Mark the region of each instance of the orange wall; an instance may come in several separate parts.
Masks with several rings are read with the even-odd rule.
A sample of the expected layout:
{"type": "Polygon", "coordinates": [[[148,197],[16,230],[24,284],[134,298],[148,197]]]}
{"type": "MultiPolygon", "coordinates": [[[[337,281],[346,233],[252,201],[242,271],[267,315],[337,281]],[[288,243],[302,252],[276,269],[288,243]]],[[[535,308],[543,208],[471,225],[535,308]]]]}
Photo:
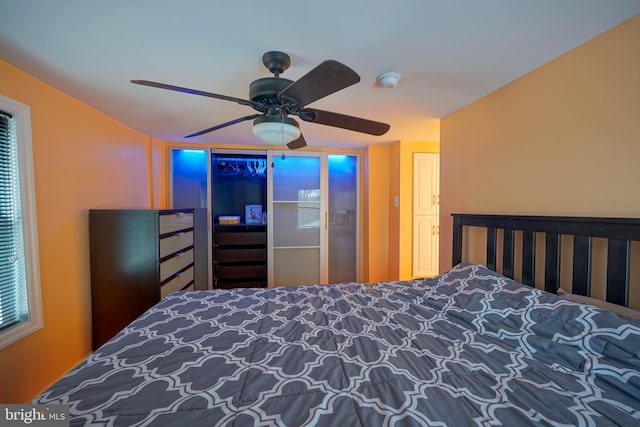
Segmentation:
{"type": "Polygon", "coordinates": [[[161,184],[158,153],[163,144],[133,130],[0,60],[0,93],[31,107],[33,146],[44,328],[0,351],[0,403],[18,403],[28,401],[89,353],[91,337],[87,209],[106,207],[150,207],[152,202],[151,189],[159,195],[161,184]],[[154,166],[155,173],[149,173],[147,165],[154,166]],[[154,175],[157,182],[150,181],[154,175]]]}
{"type": "Polygon", "coordinates": [[[363,245],[362,243],[364,276],[361,280],[367,282],[389,280],[389,161],[389,145],[370,145],[366,150],[364,157],[364,172],[363,237],[363,245]]]}
{"type": "Polygon", "coordinates": [[[441,123],[441,213],[440,270],[444,271],[451,266],[451,212],[536,214],[639,217],[640,149],[640,57],[638,43],[640,39],[640,14],[477,101],[444,118],[441,123]]]}

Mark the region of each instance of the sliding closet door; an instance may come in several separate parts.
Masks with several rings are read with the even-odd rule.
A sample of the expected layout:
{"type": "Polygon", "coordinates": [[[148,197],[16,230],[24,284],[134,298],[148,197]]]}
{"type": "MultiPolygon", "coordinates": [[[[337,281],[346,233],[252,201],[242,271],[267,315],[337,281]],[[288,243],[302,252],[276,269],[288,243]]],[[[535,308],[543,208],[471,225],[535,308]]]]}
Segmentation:
{"type": "Polygon", "coordinates": [[[271,173],[268,187],[271,210],[268,214],[269,227],[268,235],[269,245],[272,249],[270,258],[269,283],[273,286],[286,286],[323,283],[326,279],[321,272],[321,266],[325,264],[322,253],[321,229],[326,226],[321,207],[321,189],[323,162],[320,155],[291,153],[285,156],[271,155],[271,173]]]}
{"type": "Polygon", "coordinates": [[[208,205],[208,193],[207,189],[208,177],[208,150],[201,150],[173,148],[170,152],[171,199],[172,203],[171,207],[176,209],[181,208],[206,208],[208,205]]]}
{"type": "Polygon", "coordinates": [[[194,276],[197,290],[212,289],[212,271],[210,267],[210,251],[211,247],[209,217],[208,212],[209,150],[176,148],[169,148],[169,167],[171,208],[177,209],[188,208],[196,208],[196,214],[194,218],[196,231],[193,236],[193,241],[195,248],[195,267],[194,276]]]}
{"type": "Polygon", "coordinates": [[[354,155],[342,155],[328,154],[328,261],[328,283],[336,283],[357,281],[357,260],[358,190],[358,157],[354,155]]]}

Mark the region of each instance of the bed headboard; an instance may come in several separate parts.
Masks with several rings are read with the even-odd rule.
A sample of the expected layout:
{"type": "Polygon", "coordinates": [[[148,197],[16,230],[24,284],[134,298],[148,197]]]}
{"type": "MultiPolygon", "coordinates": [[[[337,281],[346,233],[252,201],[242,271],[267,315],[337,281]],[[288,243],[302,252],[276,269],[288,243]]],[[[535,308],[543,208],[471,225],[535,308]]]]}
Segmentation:
{"type": "Polygon", "coordinates": [[[537,244],[540,238],[544,238],[544,249],[543,260],[539,260],[544,266],[544,290],[555,293],[560,284],[561,248],[562,235],[573,236],[572,283],[572,293],[591,296],[592,248],[593,238],[604,238],[607,243],[606,270],[606,301],[620,305],[629,306],[629,278],[631,247],[631,241],[640,241],[640,219],[620,218],[496,215],[453,213],[453,266],[463,261],[463,240],[465,226],[486,228],[487,238],[486,251],[487,267],[497,272],[498,229],[502,237],[502,274],[514,279],[515,232],[520,231],[522,236],[518,240],[521,244],[517,252],[521,254],[521,282],[531,286],[535,286],[537,244]]]}

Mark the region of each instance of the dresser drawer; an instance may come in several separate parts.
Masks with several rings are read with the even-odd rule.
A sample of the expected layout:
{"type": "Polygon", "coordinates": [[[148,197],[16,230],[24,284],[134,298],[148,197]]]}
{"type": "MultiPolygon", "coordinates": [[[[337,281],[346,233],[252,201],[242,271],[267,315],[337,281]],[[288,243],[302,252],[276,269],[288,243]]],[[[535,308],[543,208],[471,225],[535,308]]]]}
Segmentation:
{"type": "Polygon", "coordinates": [[[172,275],[181,270],[192,263],[193,263],[193,249],[189,250],[181,253],[179,253],[175,256],[168,259],[160,264],[160,278],[161,282],[165,280],[172,275]]]}
{"type": "Polygon", "coordinates": [[[173,232],[184,229],[191,228],[193,227],[193,212],[177,212],[175,213],[163,214],[159,215],[159,231],[161,235],[167,233],[173,232]]]}
{"type": "Polygon", "coordinates": [[[266,244],[266,232],[223,232],[214,234],[214,243],[217,245],[262,245],[266,244]]]}
{"type": "Polygon", "coordinates": [[[266,265],[243,265],[239,266],[225,265],[217,265],[215,269],[215,278],[220,279],[231,279],[254,278],[258,278],[266,276],[266,265]]]}
{"type": "Polygon", "coordinates": [[[165,284],[161,288],[161,298],[163,298],[169,294],[176,291],[180,290],[192,281],[194,276],[194,270],[192,266],[190,268],[180,273],[174,278],[165,284]]]}
{"type": "Polygon", "coordinates": [[[214,259],[218,262],[232,262],[255,261],[266,261],[266,249],[262,248],[243,248],[223,247],[225,248],[216,247],[214,253],[214,259]]]}
{"type": "Polygon", "coordinates": [[[164,257],[185,248],[193,245],[193,231],[184,232],[172,235],[168,237],[160,239],[160,258],[164,257]]]}

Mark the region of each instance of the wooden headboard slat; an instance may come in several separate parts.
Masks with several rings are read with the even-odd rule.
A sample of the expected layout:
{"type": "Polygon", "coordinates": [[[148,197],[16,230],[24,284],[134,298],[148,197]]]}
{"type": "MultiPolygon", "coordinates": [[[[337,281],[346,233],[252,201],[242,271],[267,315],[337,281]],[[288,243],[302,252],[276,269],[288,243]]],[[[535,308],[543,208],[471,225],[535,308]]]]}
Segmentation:
{"type": "Polygon", "coordinates": [[[591,294],[592,250],[592,238],[585,236],[575,236],[573,246],[573,270],[572,293],[587,296],[591,294]]]}
{"type": "Polygon", "coordinates": [[[549,292],[555,293],[559,287],[560,281],[560,235],[556,233],[546,233],[545,260],[545,284],[544,289],[549,292]]]}
{"type": "Polygon", "coordinates": [[[505,229],[503,232],[503,272],[502,274],[510,278],[514,279],[514,230],[510,229],[505,229]]]}
{"type": "Polygon", "coordinates": [[[628,305],[629,271],[630,249],[630,244],[629,240],[611,239],[608,242],[607,272],[607,301],[624,306],[628,305]]]}
{"type": "Polygon", "coordinates": [[[522,283],[531,286],[535,286],[535,254],[536,234],[531,231],[523,231],[522,236],[522,283]]]}
{"type": "Polygon", "coordinates": [[[497,256],[497,237],[496,228],[490,226],[487,230],[487,267],[490,269],[495,271],[497,266],[496,262],[497,256]]]}

